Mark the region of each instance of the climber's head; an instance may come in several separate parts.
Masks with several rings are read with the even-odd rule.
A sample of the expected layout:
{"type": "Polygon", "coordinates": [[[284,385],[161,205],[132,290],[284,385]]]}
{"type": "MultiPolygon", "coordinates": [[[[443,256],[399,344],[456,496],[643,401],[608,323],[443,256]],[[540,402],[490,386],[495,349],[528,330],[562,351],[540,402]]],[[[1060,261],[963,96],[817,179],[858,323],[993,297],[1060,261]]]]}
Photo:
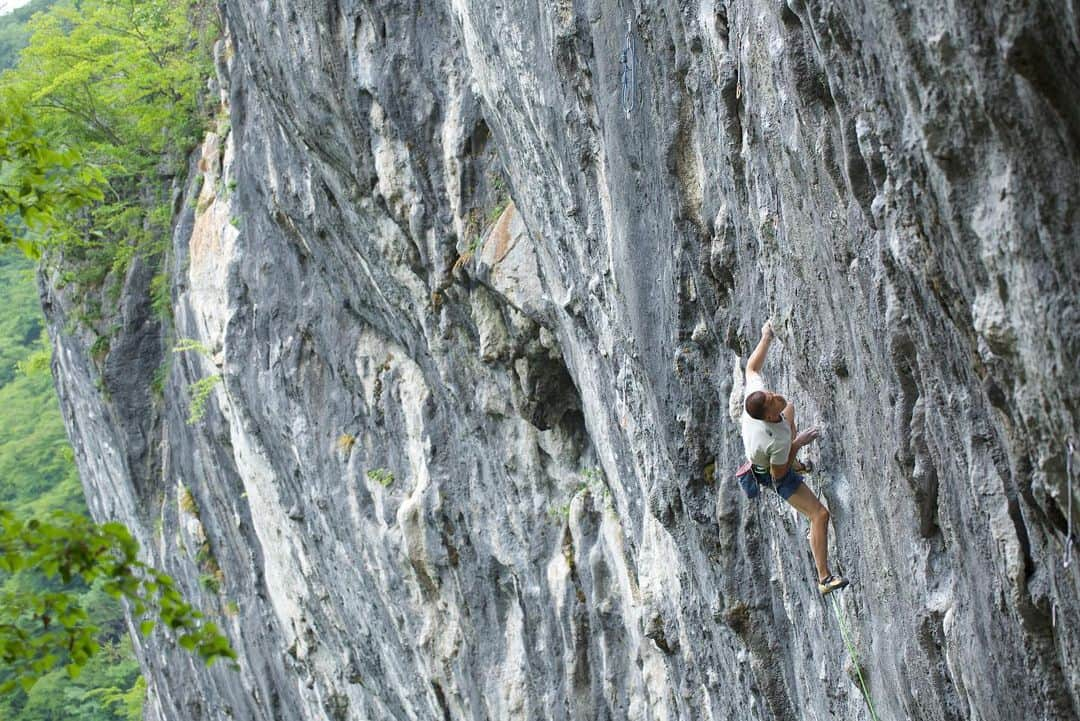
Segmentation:
{"type": "Polygon", "coordinates": [[[745,402],[745,409],[750,417],[760,420],[765,420],[774,422],[778,420],[780,415],[787,403],[784,397],[778,394],[763,390],[753,392],[748,395],[745,402]]]}

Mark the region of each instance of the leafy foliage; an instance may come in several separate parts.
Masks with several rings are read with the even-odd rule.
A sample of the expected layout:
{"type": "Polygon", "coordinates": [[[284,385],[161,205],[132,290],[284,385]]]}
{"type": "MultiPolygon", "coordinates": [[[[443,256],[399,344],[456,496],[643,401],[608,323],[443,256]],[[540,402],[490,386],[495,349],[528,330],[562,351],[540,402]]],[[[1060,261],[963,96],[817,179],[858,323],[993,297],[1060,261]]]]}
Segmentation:
{"type": "Polygon", "coordinates": [[[0,300],[4,301],[5,312],[0,315],[0,388],[16,377],[16,364],[24,359],[30,350],[41,338],[44,325],[41,314],[35,311],[37,296],[33,280],[33,266],[14,253],[0,253],[0,300]]]}
{"type": "MultiPolygon", "coordinates": [[[[32,570],[68,585],[77,577],[89,584],[101,578],[102,588],[110,597],[128,600],[136,617],[154,614],[185,649],[195,652],[209,664],[218,659],[236,657],[224,636],[183,598],[171,577],[137,560],[138,544],[121,523],[96,524],[77,514],[57,512],[44,519],[22,521],[9,511],[0,507],[0,569],[12,574],[32,570]]],[[[64,663],[69,674],[76,677],[91,657],[102,648],[96,639],[99,628],[89,622],[89,615],[76,593],[62,589],[53,591],[11,594],[4,598],[0,620],[0,658],[15,675],[0,685],[0,691],[9,692],[19,683],[26,690],[57,664],[64,663]]],[[[140,628],[145,635],[152,630],[156,622],[146,617],[140,628]]]]}
{"type": "Polygon", "coordinates": [[[558,525],[564,524],[569,519],[570,511],[570,502],[566,502],[556,506],[552,506],[547,509],[547,514],[550,521],[558,525]]]}
{"type": "Polygon", "coordinates": [[[200,95],[211,70],[209,47],[218,30],[212,3],[190,0],[64,0],[34,18],[26,25],[32,34],[15,67],[0,78],[0,91],[9,100],[5,111],[4,184],[12,188],[0,210],[7,217],[13,209],[22,222],[9,226],[0,241],[18,240],[31,253],[57,248],[67,263],[90,267],[70,270],[66,280],[89,288],[101,283],[110,271],[122,271],[137,252],[153,255],[162,249],[170,225],[169,180],[184,169],[187,155],[199,139],[208,114],[200,109],[200,95]]]}
{"type": "Polygon", "coordinates": [[[568,521],[573,500],[581,495],[602,501],[604,510],[609,512],[615,508],[612,493],[601,468],[586,468],[581,471],[582,478],[568,500],[561,504],[552,506],[547,509],[548,519],[557,524],[563,524],[568,521]]]}
{"type": "Polygon", "coordinates": [[[369,479],[385,487],[392,485],[395,479],[393,473],[389,470],[385,468],[376,468],[367,471],[366,474],[369,479]]]}
{"type": "Polygon", "coordinates": [[[71,719],[79,721],[141,721],[143,701],[146,693],[146,686],[135,661],[130,639],[125,634],[115,639],[103,641],[101,650],[85,667],[77,679],[72,679],[64,669],[57,669],[46,674],[26,694],[19,690],[4,697],[0,702],[0,716],[7,721],[51,721],[55,719],[71,719]]]}
{"type": "Polygon", "coordinates": [[[200,512],[197,502],[187,486],[182,486],[179,492],[179,507],[181,511],[197,518],[200,512]]]}
{"type": "Polygon", "coordinates": [[[169,284],[169,276],[164,272],[160,272],[153,277],[150,284],[151,306],[158,318],[164,320],[171,319],[173,310],[172,306],[171,291],[169,284]]]}
{"type": "Polygon", "coordinates": [[[174,352],[179,353],[193,351],[209,357],[211,353],[210,349],[204,344],[196,339],[190,338],[182,338],[177,341],[173,348],[174,352]]]}
{"type": "Polygon", "coordinates": [[[29,115],[8,101],[0,109],[0,212],[5,221],[0,227],[0,245],[16,243],[29,255],[37,257],[44,239],[50,236],[70,242],[74,236],[71,218],[77,210],[90,203],[104,198],[101,188],[105,178],[98,169],[84,163],[76,150],[57,145],[56,140],[37,128],[29,115]]]}
{"type": "Polygon", "coordinates": [[[215,374],[200,379],[189,386],[191,397],[187,422],[190,426],[199,423],[205,415],[207,401],[214,388],[222,379],[222,374],[215,374]]]}

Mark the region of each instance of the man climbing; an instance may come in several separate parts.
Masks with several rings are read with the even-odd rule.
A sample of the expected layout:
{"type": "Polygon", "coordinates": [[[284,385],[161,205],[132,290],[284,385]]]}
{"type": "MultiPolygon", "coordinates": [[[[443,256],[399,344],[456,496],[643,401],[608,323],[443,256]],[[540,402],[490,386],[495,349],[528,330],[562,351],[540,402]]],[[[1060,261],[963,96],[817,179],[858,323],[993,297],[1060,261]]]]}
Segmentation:
{"type": "MultiPolygon", "coordinates": [[[[761,329],[761,338],[747,361],[744,397],[744,411],[741,417],[741,429],[746,456],[751,465],[751,471],[758,483],[772,488],[810,521],[810,543],[819,579],[818,588],[823,595],[847,586],[849,582],[841,576],[830,574],[827,561],[827,534],[830,515],[794,468],[798,451],[819,438],[818,428],[796,433],[795,408],[782,395],[765,390],[761,372],[773,335],[772,323],[767,321],[761,329]]],[[[806,471],[806,466],[798,464],[799,470],[806,471]]]]}

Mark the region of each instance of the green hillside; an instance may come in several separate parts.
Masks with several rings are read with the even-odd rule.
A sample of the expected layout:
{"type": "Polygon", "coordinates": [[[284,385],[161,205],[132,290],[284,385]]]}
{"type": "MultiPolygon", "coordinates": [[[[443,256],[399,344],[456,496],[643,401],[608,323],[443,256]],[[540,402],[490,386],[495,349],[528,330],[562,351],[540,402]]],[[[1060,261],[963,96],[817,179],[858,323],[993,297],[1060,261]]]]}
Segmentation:
{"type": "Polygon", "coordinates": [[[0,17],[0,70],[12,67],[16,64],[19,52],[28,42],[30,34],[26,27],[26,23],[35,13],[46,10],[55,4],[56,0],[35,0],[0,17]]]}

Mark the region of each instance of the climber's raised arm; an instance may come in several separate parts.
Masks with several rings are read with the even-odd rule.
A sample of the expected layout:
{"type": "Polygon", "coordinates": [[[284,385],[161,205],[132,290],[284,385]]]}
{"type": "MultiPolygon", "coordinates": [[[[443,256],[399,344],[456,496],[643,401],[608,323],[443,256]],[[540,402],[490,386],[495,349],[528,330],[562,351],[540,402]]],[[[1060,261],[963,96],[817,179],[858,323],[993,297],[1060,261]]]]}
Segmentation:
{"type": "Polygon", "coordinates": [[[748,376],[751,374],[760,375],[762,369],[765,361],[769,346],[774,336],[771,321],[768,321],[762,326],[760,339],[747,361],[746,372],[748,376]]]}

